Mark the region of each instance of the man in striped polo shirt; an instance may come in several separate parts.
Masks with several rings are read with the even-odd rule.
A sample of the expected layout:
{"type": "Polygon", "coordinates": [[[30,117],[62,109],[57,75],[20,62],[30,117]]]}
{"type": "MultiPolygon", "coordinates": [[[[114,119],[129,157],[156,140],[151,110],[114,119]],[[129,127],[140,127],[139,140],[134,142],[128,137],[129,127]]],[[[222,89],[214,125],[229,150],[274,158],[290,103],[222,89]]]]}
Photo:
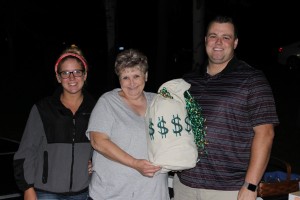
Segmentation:
{"type": "Polygon", "coordinates": [[[274,100],[271,88],[266,78],[262,72],[250,66],[245,62],[240,60],[235,56],[234,51],[238,44],[237,30],[233,21],[230,17],[218,16],[209,23],[205,39],[205,43],[208,60],[200,71],[185,75],[184,79],[191,84],[190,92],[201,106],[203,115],[206,119],[205,123],[206,129],[206,153],[199,155],[200,159],[195,168],[178,172],[174,178],[174,200],[232,200],[237,199],[242,200],[255,200],[257,197],[256,188],[264,173],[270,156],[274,135],[274,126],[279,123],[274,100]]]}

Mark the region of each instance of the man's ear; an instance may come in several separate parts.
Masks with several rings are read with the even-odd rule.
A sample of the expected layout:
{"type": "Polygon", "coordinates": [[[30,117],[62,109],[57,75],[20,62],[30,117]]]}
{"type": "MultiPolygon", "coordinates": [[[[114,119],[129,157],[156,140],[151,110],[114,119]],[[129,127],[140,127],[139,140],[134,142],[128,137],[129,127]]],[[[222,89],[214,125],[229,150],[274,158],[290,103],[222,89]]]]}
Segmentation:
{"type": "Polygon", "coordinates": [[[234,48],[235,50],[238,44],[238,39],[235,39],[234,44],[234,48]]]}
{"type": "Polygon", "coordinates": [[[147,82],[148,78],[148,72],[146,72],[145,75],[145,82],[147,82]]]}

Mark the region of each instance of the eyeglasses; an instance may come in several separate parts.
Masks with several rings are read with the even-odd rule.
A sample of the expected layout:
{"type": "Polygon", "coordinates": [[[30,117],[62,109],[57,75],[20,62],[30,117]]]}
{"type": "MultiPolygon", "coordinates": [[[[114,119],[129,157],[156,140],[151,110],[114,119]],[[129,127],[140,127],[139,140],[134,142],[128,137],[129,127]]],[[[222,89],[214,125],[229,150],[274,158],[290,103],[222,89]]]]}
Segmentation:
{"type": "Polygon", "coordinates": [[[82,77],[83,73],[84,75],[84,70],[75,70],[73,71],[63,71],[59,72],[60,77],[64,79],[65,79],[69,78],[72,73],[74,77],[82,77]]]}

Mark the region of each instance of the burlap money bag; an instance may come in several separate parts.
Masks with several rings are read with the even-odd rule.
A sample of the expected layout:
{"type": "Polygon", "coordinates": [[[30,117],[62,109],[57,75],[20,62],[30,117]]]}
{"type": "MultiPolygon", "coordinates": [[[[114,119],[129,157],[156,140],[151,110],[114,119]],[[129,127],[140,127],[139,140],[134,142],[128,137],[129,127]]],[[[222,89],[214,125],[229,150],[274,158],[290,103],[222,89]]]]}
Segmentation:
{"type": "Polygon", "coordinates": [[[158,93],[154,98],[146,112],[146,120],[147,140],[149,160],[154,164],[162,167],[161,173],[166,173],[170,171],[178,171],[195,167],[197,161],[198,155],[197,147],[195,143],[191,125],[188,116],[186,108],[186,104],[184,96],[184,92],[190,88],[190,84],[181,79],[175,79],[165,83],[159,88],[158,93]]]}

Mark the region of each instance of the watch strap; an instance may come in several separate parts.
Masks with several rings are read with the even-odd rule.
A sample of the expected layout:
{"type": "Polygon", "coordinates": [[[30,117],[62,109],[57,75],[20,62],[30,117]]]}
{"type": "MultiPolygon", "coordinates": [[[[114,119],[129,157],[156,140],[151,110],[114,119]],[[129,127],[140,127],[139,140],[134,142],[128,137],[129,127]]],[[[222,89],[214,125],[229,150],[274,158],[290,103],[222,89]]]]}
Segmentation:
{"type": "Polygon", "coordinates": [[[257,189],[257,185],[255,185],[246,181],[245,181],[243,185],[245,187],[249,190],[255,192],[257,189]]]}

